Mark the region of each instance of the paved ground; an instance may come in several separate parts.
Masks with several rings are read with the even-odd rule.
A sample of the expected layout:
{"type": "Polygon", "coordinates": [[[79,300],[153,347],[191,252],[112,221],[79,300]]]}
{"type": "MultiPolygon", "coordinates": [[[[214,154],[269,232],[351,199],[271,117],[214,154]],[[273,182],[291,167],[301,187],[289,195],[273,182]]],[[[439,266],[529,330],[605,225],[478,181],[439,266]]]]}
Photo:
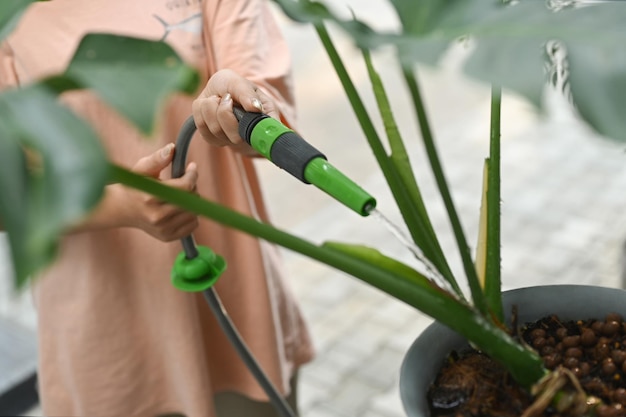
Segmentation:
{"type": "MultiPolygon", "coordinates": [[[[582,283],[621,287],[622,246],[626,233],[626,166],[625,147],[597,138],[556,106],[551,113],[541,116],[523,102],[507,95],[504,100],[502,209],[503,213],[503,275],[506,288],[555,283],[582,283]]],[[[301,381],[301,406],[304,417],[403,417],[398,391],[398,375],[401,359],[415,337],[431,321],[427,317],[348,276],[293,253],[285,252],[285,259],[317,344],[318,358],[304,369],[301,381]]],[[[281,20],[294,53],[300,133],[327,155],[332,163],[378,198],[380,211],[397,222],[399,215],[314,32],[307,28],[281,20]]],[[[488,89],[461,78],[456,70],[459,54],[452,54],[441,71],[421,70],[420,77],[440,152],[470,244],[475,242],[483,159],[487,151],[489,95],[488,89]]],[[[412,264],[410,252],[402,247],[378,220],[358,216],[310,186],[304,186],[265,162],[259,164],[274,221],[278,226],[316,242],[340,240],[371,245],[412,264]]],[[[376,55],[376,63],[388,86],[405,138],[436,228],[443,233],[442,246],[451,256],[454,271],[460,272],[458,257],[441,204],[430,175],[395,67],[386,50],[376,55]]],[[[359,56],[342,37],[338,39],[341,49],[368,103],[371,99],[359,56]]],[[[352,1],[359,15],[376,19],[377,25],[393,25],[393,16],[376,1],[352,1]]],[[[18,320],[34,326],[27,301],[2,301],[0,313],[7,314],[10,305],[18,320]]]]}

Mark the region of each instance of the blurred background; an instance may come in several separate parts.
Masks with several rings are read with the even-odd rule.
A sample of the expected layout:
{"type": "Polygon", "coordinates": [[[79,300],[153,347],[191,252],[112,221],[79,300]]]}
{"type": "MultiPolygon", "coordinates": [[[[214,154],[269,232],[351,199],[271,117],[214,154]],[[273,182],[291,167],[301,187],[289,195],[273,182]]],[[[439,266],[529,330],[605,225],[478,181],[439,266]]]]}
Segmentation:
{"type": "MultiPolygon", "coordinates": [[[[572,283],[622,287],[624,239],[626,235],[626,146],[600,138],[576,120],[556,94],[546,94],[546,109],[541,113],[517,96],[505,91],[502,112],[502,264],[504,289],[536,285],[572,283]]],[[[416,336],[432,321],[426,316],[347,275],[285,250],[283,254],[293,287],[309,321],[318,350],[317,359],[303,369],[300,379],[300,407],[304,417],[403,417],[397,381],[403,356],[416,336]]],[[[400,216],[326,54],[312,27],[290,22],[277,8],[276,13],[292,52],[298,115],[297,131],[326,155],[330,162],[377,198],[379,211],[400,225],[400,216]]],[[[419,68],[418,74],[441,159],[470,245],[475,247],[484,159],[488,153],[490,87],[466,79],[459,71],[467,47],[459,45],[450,50],[439,68],[419,68]]],[[[303,185],[265,160],[256,161],[274,225],[317,243],[330,240],[367,244],[417,267],[410,252],[376,218],[358,216],[312,186],[303,185]]],[[[4,235],[0,237],[0,416],[10,401],[22,382],[31,387],[36,361],[35,335],[36,322],[28,294],[16,297],[11,291],[11,272],[4,235]]],[[[457,249],[421,143],[414,115],[392,52],[384,48],[374,53],[374,64],[382,76],[436,230],[443,234],[442,247],[450,255],[453,270],[463,277],[457,249]]],[[[351,10],[375,28],[393,30],[398,23],[393,11],[383,0],[347,0],[333,3],[335,8],[349,16],[351,10]]],[[[377,115],[362,57],[341,31],[329,26],[330,32],[373,117],[377,115]]],[[[36,407],[24,415],[41,416],[36,407]]]]}

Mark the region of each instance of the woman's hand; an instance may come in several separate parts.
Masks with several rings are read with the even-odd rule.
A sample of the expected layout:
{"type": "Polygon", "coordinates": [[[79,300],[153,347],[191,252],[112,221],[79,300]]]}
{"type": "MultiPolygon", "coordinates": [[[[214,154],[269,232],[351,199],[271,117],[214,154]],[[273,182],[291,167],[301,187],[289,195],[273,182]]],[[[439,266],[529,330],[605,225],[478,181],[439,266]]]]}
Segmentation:
{"type": "MultiPolygon", "coordinates": [[[[138,228],[158,239],[165,242],[179,239],[192,233],[198,224],[197,216],[173,205],[162,201],[151,195],[126,187],[122,187],[122,220],[129,226],[138,228]]],[[[150,155],[139,160],[132,169],[133,172],[158,179],[161,172],[170,165],[173,155],[174,145],[170,144],[150,155]]],[[[188,166],[183,176],[179,178],[164,180],[164,184],[177,188],[189,191],[195,190],[198,175],[196,165],[192,162],[188,166]]]]}
{"type": "Polygon", "coordinates": [[[244,110],[254,112],[262,112],[274,118],[279,118],[279,112],[272,99],[261,91],[255,84],[231,70],[226,69],[217,72],[210,78],[204,90],[193,103],[193,117],[199,132],[210,144],[218,146],[233,146],[237,151],[250,155],[256,154],[254,150],[242,140],[238,132],[238,123],[233,111],[233,102],[238,103],[244,110]]]}
{"type": "MultiPolygon", "coordinates": [[[[104,196],[99,206],[86,221],[73,230],[79,231],[117,227],[132,227],[140,229],[160,240],[166,242],[176,240],[189,235],[198,226],[198,219],[196,215],[162,201],[151,195],[119,184],[114,184],[106,187],[104,196]]],[[[136,173],[158,179],[162,171],[170,165],[173,157],[174,144],[169,144],[154,153],[139,160],[131,170],[136,173]]],[[[192,162],[188,166],[184,175],[180,178],[164,180],[163,183],[180,189],[190,191],[195,190],[198,175],[196,165],[192,162]]]]}

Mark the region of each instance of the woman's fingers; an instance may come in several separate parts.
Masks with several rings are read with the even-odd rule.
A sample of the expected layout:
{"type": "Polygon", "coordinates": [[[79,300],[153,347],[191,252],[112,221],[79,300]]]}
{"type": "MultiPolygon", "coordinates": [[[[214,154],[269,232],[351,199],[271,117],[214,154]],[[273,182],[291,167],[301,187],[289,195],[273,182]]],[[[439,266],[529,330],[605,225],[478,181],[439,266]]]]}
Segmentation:
{"type": "Polygon", "coordinates": [[[133,167],[132,171],[139,174],[156,178],[158,178],[161,171],[167,167],[171,162],[173,157],[173,151],[175,146],[173,143],[169,143],[155,152],[138,160],[133,167]]]}
{"type": "MultiPolygon", "coordinates": [[[[194,214],[186,211],[174,205],[165,202],[151,195],[127,188],[124,200],[127,221],[127,225],[138,228],[158,239],[166,242],[176,240],[188,235],[198,226],[198,217],[194,214]]],[[[164,180],[163,183],[173,187],[192,192],[196,189],[198,177],[197,167],[195,163],[191,162],[183,175],[179,178],[164,180]]],[[[134,169],[138,172],[157,177],[156,167],[161,163],[160,158],[170,158],[165,150],[161,156],[156,153],[139,160],[134,169]]]]}
{"type": "Polygon", "coordinates": [[[195,162],[190,162],[187,167],[184,173],[181,177],[164,180],[163,183],[170,186],[188,191],[193,191],[196,189],[198,177],[198,173],[197,166],[195,162]]]}
{"type": "Polygon", "coordinates": [[[230,93],[226,93],[222,98],[217,108],[216,117],[218,124],[221,128],[221,132],[229,142],[235,145],[242,144],[243,140],[240,136],[238,130],[238,122],[233,112],[233,99],[230,93]]]}
{"type": "Polygon", "coordinates": [[[224,132],[216,116],[217,114],[217,110],[222,98],[216,95],[211,95],[211,96],[199,98],[194,101],[192,107],[193,117],[198,130],[204,139],[214,146],[226,146],[232,143],[230,141],[224,132]]]}
{"type": "Polygon", "coordinates": [[[265,113],[272,117],[278,118],[279,114],[276,107],[271,98],[261,91],[255,84],[231,70],[221,70],[213,75],[209,80],[204,90],[194,102],[192,107],[195,124],[202,136],[210,143],[217,146],[234,146],[241,151],[243,140],[239,134],[237,121],[233,111],[233,106],[238,105],[247,111],[265,113]]]}

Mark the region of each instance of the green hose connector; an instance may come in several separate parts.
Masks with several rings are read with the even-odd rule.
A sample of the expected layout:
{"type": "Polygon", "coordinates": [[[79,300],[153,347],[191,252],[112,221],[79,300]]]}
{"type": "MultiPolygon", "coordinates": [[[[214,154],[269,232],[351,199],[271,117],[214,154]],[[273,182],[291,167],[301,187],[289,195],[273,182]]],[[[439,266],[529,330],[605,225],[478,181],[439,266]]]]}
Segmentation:
{"type": "Polygon", "coordinates": [[[284,134],[289,133],[293,133],[293,131],[275,119],[267,117],[257,123],[251,132],[250,141],[250,145],[262,155],[269,160],[274,162],[272,159],[272,149],[276,141],[284,134]]]}
{"type": "Polygon", "coordinates": [[[179,254],[176,259],[171,272],[171,277],[173,286],[181,291],[190,292],[201,292],[213,286],[217,281],[226,268],[226,263],[224,259],[209,248],[204,246],[197,246],[198,256],[190,259],[186,255],[184,251],[179,254]]]}
{"type": "Polygon", "coordinates": [[[241,137],[263,156],[298,179],[307,184],[312,184],[362,216],[368,216],[376,206],[376,200],[365,191],[328,162],[323,154],[304,140],[300,135],[277,120],[262,113],[247,112],[235,106],[234,112],[239,122],[239,133],[241,137]]]}

